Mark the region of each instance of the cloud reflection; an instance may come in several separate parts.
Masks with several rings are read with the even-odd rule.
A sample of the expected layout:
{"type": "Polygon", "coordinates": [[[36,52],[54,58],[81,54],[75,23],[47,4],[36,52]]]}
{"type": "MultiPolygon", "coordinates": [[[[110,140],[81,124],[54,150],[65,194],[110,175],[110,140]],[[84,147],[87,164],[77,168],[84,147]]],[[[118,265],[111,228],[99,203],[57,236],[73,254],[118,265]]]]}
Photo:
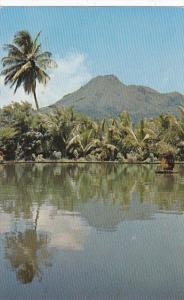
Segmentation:
{"type": "Polygon", "coordinates": [[[38,229],[49,232],[51,236],[50,246],[66,250],[80,251],[84,249],[84,244],[90,230],[88,226],[85,225],[77,214],[72,213],[68,211],[56,212],[53,213],[53,209],[46,209],[42,208],[40,211],[40,215],[38,229]],[[55,214],[55,216],[52,215],[55,214]]]}

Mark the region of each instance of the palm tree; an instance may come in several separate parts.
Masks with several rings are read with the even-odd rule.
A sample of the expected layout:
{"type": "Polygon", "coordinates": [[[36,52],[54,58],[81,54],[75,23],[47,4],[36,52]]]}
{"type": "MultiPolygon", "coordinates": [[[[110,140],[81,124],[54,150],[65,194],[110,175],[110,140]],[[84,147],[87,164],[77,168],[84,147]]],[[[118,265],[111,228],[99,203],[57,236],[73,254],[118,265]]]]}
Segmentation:
{"type": "Polygon", "coordinates": [[[51,59],[52,54],[49,51],[41,52],[41,45],[38,41],[41,32],[39,32],[33,40],[29,32],[25,31],[21,31],[14,35],[13,43],[5,45],[4,49],[8,51],[8,55],[2,58],[3,71],[0,74],[5,76],[4,83],[7,84],[11,84],[10,88],[11,87],[15,86],[14,93],[16,92],[18,88],[22,85],[24,89],[24,91],[28,94],[32,93],[33,94],[37,110],[39,109],[36,93],[36,86],[37,82],[42,83],[44,86],[50,78],[46,72],[45,72],[47,68],[56,67],[56,63],[51,59]]]}

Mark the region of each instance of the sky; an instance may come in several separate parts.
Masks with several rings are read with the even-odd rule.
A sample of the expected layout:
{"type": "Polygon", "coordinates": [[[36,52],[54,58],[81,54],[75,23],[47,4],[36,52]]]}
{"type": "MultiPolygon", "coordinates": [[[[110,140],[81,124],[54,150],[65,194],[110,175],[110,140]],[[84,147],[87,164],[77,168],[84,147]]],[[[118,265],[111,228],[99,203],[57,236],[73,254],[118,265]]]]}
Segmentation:
{"type": "MultiPolygon", "coordinates": [[[[20,30],[28,30],[34,37],[41,29],[42,33],[40,39],[42,46],[42,50],[48,50],[52,52],[59,68],[48,71],[51,79],[46,88],[39,86],[37,91],[39,103],[43,106],[51,104],[62,98],[66,94],[74,91],[86,83],[92,78],[98,75],[115,74],[124,84],[134,84],[148,86],[153,88],[161,92],[177,91],[184,94],[184,8],[134,7],[25,7],[2,7],[0,11],[0,58],[6,55],[2,48],[3,44],[12,42],[14,34],[20,30]]],[[[32,101],[32,97],[28,97],[21,88],[15,95],[9,86],[4,87],[3,81],[3,77],[0,77],[0,106],[4,105],[13,101],[27,100],[32,101]]]]}

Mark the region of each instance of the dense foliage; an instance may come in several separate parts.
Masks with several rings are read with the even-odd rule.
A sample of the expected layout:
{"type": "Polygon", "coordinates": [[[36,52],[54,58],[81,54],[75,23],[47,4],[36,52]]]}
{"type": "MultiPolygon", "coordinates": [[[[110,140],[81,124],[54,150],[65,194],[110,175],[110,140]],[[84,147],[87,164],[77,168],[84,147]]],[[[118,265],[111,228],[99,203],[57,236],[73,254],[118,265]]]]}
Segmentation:
{"type": "Polygon", "coordinates": [[[24,102],[21,103],[14,102],[0,109],[0,156],[1,160],[26,160],[41,161],[46,159],[59,160],[67,159],[96,161],[112,161],[116,160],[125,161],[144,161],[151,162],[159,159],[159,155],[168,150],[173,152],[178,160],[184,160],[184,109],[180,107],[181,116],[178,118],[170,114],[161,115],[153,119],[142,119],[138,124],[132,124],[128,112],[122,112],[118,118],[99,121],[95,121],[79,113],[74,112],[72,109],[64,108],[56,109],[47,114],[34,111],[30,103],[24,102]]]}

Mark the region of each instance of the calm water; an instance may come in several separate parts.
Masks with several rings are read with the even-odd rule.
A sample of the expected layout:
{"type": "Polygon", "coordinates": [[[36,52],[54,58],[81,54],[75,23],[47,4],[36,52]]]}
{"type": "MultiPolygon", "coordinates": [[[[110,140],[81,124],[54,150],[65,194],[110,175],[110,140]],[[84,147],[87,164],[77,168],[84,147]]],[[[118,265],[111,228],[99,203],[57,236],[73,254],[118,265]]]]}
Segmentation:
{"type": "Polygon", "coordinates": [[[184,168],[178,166],[179,174],[175,175],[154,175],[155,167],[146,166],[106,165],[74,165],[46,164],[26,165],[0,166],[0,299],[68,299],[100,299],[184,299],[184,168]]]}

